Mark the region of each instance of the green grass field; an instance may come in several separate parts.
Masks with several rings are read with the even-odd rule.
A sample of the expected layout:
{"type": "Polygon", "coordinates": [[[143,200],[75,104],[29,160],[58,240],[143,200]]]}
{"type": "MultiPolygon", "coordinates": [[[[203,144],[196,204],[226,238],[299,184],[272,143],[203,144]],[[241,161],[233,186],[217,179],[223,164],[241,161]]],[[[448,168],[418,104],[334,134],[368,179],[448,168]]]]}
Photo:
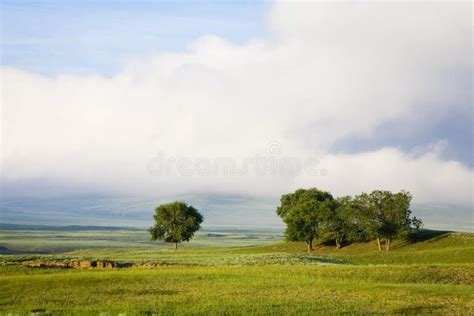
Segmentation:
{"type": "Polygon", "coordinates": [[[0,314],[34,314],[38,315],[59,314],[147,315],[160,314],[343,314],[411,314],[470,315],[474,314],[474,234],[426,231],[416,242],[397,241],[390,252],[379,252],[374,242],[354,244],[336,251],[332,245],[319,244],[313,254],[305,254],[305,244],[283,242],[279,234],[267,232],[200,232],[191,243],[185,244],[176,252],[167,245],[151,243],[143,231],[79,231],[75,232],[47,231],[1,231],[0,236],[0,248],[4,254],[0,255],[0,314]],[[80,260],[111,260],[138,265],[130,268],[92,269],[33,268],[26,266],[32,262],[58,262],[80,260]]]}

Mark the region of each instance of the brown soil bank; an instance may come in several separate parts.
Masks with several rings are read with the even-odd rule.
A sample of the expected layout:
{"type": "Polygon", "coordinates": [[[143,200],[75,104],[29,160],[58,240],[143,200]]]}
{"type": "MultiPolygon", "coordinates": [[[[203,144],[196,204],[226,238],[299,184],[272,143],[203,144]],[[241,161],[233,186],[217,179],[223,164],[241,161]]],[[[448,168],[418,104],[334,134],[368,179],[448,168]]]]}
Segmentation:
{"type": "Polygon", "coordinates": [[[27,266],[35,268],[53,268],[76,269],[87,269],[96,268],[100,269],[115,268],[120,268],[129,267],[133,265],[130,263],[121,263],[113,261],[107,260],[79,260],[75,261],[71,261],[67,262],[59,261],[55,261],[33,262],[28,264],[27,266]]]}

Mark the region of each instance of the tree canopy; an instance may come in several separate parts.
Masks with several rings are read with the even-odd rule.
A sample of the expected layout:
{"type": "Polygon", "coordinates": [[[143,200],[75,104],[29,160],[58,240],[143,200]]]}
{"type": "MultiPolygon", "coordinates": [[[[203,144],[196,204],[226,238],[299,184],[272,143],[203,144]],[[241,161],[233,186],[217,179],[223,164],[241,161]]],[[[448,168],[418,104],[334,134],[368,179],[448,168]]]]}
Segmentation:
{"type": "Polygon", "coordinates": [[[313,188],[309,189],[300,189],[292,193],[281,196],[281,203],[276,212],[283,220],[287,226],[285,233],[287,240],[292,241],[303,241],[307,243],[308,248],[308,252],[313,251],[313,240],[319,236],[320,230],[319,224],[325,213],[329,212],[334,206],[334,199],[330,193],[313,188]]]}
{"type": "Polygon", "coordinates": [[[335,206],[323,214],[323,221],[322,226],[324,227],[324,231],[330,235],[334,239],[337,249],[341,248],[344,241],[356,238],[359,231],[357,226],[356,209],[356,205],[354,199],[349,196],[346,196],[335,199],[335,206]]]}
{"type": "Polygon", "coordinates": [[[355,197],[346,196],[335,199],[330,193],[315,188],[299,189],[292,193],[282,195],[280,205],[275,212],[281,217],[286,225],[285,236],[288,241],[303,241],[307,243],[308,251],[313,251],[313,241],[318,238],[329,238],[335,241],[337,249],[341,248],[344,242],[366,239],[376,239],[381,251],[381,239],[385,239],[385,249],[390,251],[390,244],[393,238],[400,237],[405,237],[414,230],[418,230],[423,224],[421,220],[411,216],[410,204],[412,199],[411,193],[404,191],[393,193],[389,191],[375,190],[369,194],[363,193],[355,197]]]}
{"type": "Polygon", "coordinates": [[[185,202],[177,201],[170,203],[161,205],[156,208],[154,218],[155,222],[154,226],[150,227],[148,231],[149,231],[152,240],[160,239],[166,242],[175,244],[175,250],[176,250],[179,242],[188,241],[194,236],[194,233],[200,229],[200,224],[203,222],[204,218],[193,206],[188,206],[185,202]]]}
{"type": "Polygon", "coordinates": [[[411,213],[410,206],[412,198],[411,193],[403,191],[396,193],[388,191],[376,190],[369,194],[363,193],[357,197],[361,208],[361,225],[368,237],[377,239],[379,250],[381,250],[380,239],[385,237],[386,245],[386,250],[390,250],[390,243],[393,238],[398,237],[402,237],[406,235],[410,232],[412,223],[419,227],[418,219],[414,218],[410,218],[411,213]]]}

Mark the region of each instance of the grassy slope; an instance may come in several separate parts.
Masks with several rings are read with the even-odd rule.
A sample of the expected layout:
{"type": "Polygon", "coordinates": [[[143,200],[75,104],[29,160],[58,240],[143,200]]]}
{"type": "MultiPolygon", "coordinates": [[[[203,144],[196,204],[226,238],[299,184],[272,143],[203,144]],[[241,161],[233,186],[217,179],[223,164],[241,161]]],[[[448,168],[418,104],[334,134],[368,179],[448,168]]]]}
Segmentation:
{"type": "MultiPolygon", "coordinates": [[[[28,312],[39,308],[59,314],[71,313],[125,312],[129,314],[152,313],[179,313],[198,314],[221,313],[238,314],[247,313],[260,314],[277,313],[304,314],[323,313],[408,313],[471,314],[474,310],[474,234],[453,233],[427,236],[423,240],[413,244],[395,243],[393,251],[379,253],[374,243],[355,244],[336,251],[332,246],[319,246],[315,254],[307,255],[303,244],[282,242],[250,247],[215,248],[184,248],[177,252],[164,249],[101,248],[80,250],[59,255],[51,255],[50,259],[63,258],[106,258],[127,261],[155,261],[165,265],[152,269],[137,268],[116,270],[35,270],[16,265],[0,265],[0,312],[28,312]]],[[[29,258],[22,256],[1,256],[4,261],[28,259],[37,260],[39,256],[34,255],[29,258]]]]}
{"type": "MultiPolygon", "coordinates": [[[[318,245],[315,249],[316,253],[340,260],[346,263],[359,264],[437,264],[474,263],[474,234],[430,231],[426,231],[419,239],[412,242],[397,240],[393,243],[392,250],[388,252],[384,251],[378,251],[375,241],[366,243],[356,243],[337,250],[332,246],[324,245],[318,245]]],[[[283,252],[290,253],[302,253],[307,247],[301,243],[289,243],[283,242],[278,244],[271,244],[259,247],[251,248],[243,248],[238,252],[245,253],[283,252]]]]}

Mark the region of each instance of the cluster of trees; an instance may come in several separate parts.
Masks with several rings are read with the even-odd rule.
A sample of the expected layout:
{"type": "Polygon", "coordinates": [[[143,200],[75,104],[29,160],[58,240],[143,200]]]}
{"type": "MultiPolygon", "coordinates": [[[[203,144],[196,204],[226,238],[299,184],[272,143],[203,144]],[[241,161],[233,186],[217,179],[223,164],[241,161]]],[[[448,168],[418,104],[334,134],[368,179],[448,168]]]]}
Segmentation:
{"type": "Polygon", "coordinates": [[[281,204],[276,211],[277,215],[281,217],[287,226],[285,234],[288,241],[303,241],[307,243],[309,253],[313,248],[313,241],[322,238],[328,238],[334,240],[337,248],[341,247],[345,244],[356,241],[377,240],[379,250],[383,250],[380,242],[385,241],[385,249],[390,251],[390,242],[397,237],[405,237],[422,226],[422,221],[415,217],[411,217],[410,204],[412,197],[410,193],[405,191],[394,193],[387,191],[376,190],[369,194],[363,193],[355,197],[347,196],[335,198],[328,192],[322,191],[315,188],[300,189],[292,193],[286,194],[281,197],[281,204]]]}
{"type": "MultiPolygon", "coordinates": [[[[394,193],[387,191],[376,190],[369,194],[363,193],[354,197],[348,196],[335,198],[328,192],[322,191],[315,188],[297,190],[293,193],[286,194],[281,197],[281,203],[276,212],[287,225],[285,232],[288,241],[303,241],[307,243],[308,252],[312,252],[314,240],[324,238],[334,240],[337,249],[345,244],[356,241],[377,240],[379,250],[383,250],[380,242],[385,241],[385,249],[389,251],[392,239],[399,237],[407,237],[411,233],[420,229],[423,223],[420,219],[411,216],[410,205],[412,198],[411,193],[404,191],[394,193]]],[[[148,230],[152,240],[160,239],[170,243],[174,243],[176,249],[181,241],[189,241],[200,228],[204,218],[194,207],[180,201],[159,205],[155,210],[155,225],[148,230]]]]}

